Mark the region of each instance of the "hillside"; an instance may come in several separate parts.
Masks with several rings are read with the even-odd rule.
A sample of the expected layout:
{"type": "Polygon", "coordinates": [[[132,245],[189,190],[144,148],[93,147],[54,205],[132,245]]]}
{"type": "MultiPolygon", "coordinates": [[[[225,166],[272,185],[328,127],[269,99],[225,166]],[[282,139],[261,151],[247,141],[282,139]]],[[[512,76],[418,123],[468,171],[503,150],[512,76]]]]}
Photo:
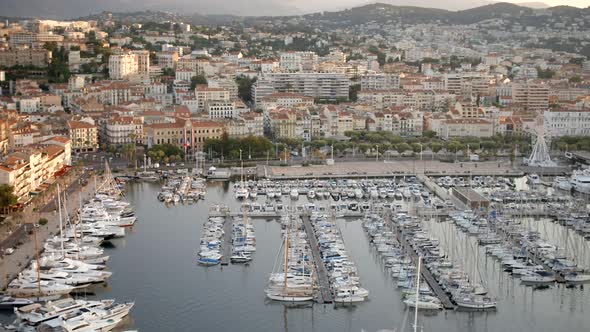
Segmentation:
{"type": "MultiPolygon", "coordinates": [[[[590,16],[590,8],[583,9],[567,6],[560,6],[543,9],[547,15],[540,13],[536,9],[508,3],[496,3],[459,11],[411,6],[399,6],[383,3],[375,3],[338,11],[328,11],[296,16],[243,16],[221,15],[206,15],[201,12],[190,14],[186,11],[178,10],[167,11],[149,10],[158,2],[150,0],[142,6],[143,11],[133,12],[135,2],[131,0],[106,0],[98,2],[87,0],[50,0],[69,8],[65,11],[58,13],[59,6],[49,8],[43,3],[47,0],[4,0],[0,8],[4,14],[18,8],[19,16],[30,16],[22,9],[28,6],[44,8],[52,13],[45,17],[52,18],[60,14],[64,16],[87,6],[89,1],[95,3],[94,8],[99,12],[117,1],[119,7],[126,8],[131,11],[114,13],[115,19],[128,22],[151,21],[181,21],[205,25],[216,25],[231,24],[237,22],[252,26],[263,24],[278,27],[289,26],[312,28],[348,28],[368,23],[377,24],[418,24],[425,23],[448,24],[471,24],[483,21],[502,19],[505,24],[518,24],[522,26],[535,26],[539,27],[555,24],[556,18],[567,24],[582,21],[587,21],[590,16]]],[[[93,14],[81,19],[93,19],[100,18],[102,14],[93,14]]],[[[266,3],[269,0],[252,0],[251,5],[266,3]]],[[[281,12],[267,8],[258,12],[263,15],[266,11],[281,12]]],[[[189,0],[177,0],[177,3],[185,3],[189,0]]],[[[215,0],[204,0],[204,4],[215,0]]]]}
{"type": "Polygon", "coordinates": [[[502,19],[505,23],[539,27],[553,24],[556,18],[566,22],[570,22],[577,18],[590,17],[590,8],[583,9],[566,6],[561,6],[544,9],[549,15],[540,15],[536,9],[508,3],[496,3],[466,10],[456,11],[408,6],[395,6],[383,3],[374,3],[341,11],[317,13],[293,17],[260,17],[245,19],[248,23],[256,25],[261,22],[268,24],[282,25],[287,21],[293,21],[295,25],[317,28],[327,27],[332,28],[349,28],[353,26],[369,23],[384,24],[418,24],[425,23],[448,24],[471,24],[487,20],[502,19]]]}

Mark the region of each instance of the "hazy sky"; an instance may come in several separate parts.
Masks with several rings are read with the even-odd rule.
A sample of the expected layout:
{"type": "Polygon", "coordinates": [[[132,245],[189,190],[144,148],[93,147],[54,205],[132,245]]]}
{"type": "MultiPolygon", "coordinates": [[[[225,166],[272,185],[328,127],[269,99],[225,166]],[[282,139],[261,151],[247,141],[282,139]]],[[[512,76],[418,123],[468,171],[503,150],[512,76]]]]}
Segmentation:
{"type": "MultiPolygon", "coordinates": [[[[542,2],[548,5],[553,6],[566,5],[580,7],[586,7],[590,6],[590,1],[588,0],[539,0],[538,1],[538,2],[542,2]]],[[[520,0],[504,0],[507,2],[517,3],[521,2],[530,2],[528,1],[520,0]]],[[[536,2],[537,0],[531,0],[530,1],[531,2],[536,2]]]]}
{"type": "MultiPolygon", "coordinates": [[[[305,11],[309,10],[326,9],[332,9],[336,7],[345,8],[358,5],[364,2],[369,3],[373,3],[377,2],[410,4],[415,1],[407,0],[326,0],[270,0],[274,3],[284,3],[305,11]]],[[[490,1],[519,3],[528,2],[541,2],[551,6],[566,5],[580,7],[586,7],[590,5],[590,0],[488,0],[490,1]]],[[[416,2],[418,6],[434,7],[442,8],[441,4],[436,0],[429,1],[418,1],[416,2]]],[[[485,0],[460,0],[460,7],[465,7],[466,4],[473,3],[473,6],[477,6],[489,2],[485,0]]],[[[456,8],[447,8],[452,10],[456,8]]]]}
{"type": "MultiPolygon", "coordinates": [[[[488,4],[495,0],[138,0],[0,0],[0,15],[29,17],[36,16],[51,18],[73,18],[98,13],[104,10],[116,11],[151,10],[166,10],[183,13],[248,15],[249,16],[272,15],[289,15],[316,12],[325,10],[334,11],[358,6],[369,3],[382,2],[397,5],[409,5],[457,10],[466,9],[488,4]]],[[[503,0],[515,3],[530,2],[543,2],[548,5],[569,5],[583,7],[590,5],[590,0],[503,0]]]]}

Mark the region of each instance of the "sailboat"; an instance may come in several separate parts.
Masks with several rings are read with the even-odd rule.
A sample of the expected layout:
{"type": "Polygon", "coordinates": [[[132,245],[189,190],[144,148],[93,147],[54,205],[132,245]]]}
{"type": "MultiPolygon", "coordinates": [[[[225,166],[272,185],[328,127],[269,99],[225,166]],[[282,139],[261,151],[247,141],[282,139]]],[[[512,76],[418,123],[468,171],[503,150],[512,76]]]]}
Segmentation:
{"type": "Polygon", "coordinates": [[[241,180],[240,187],[236,189],[235,194],[237,199],[247,199],[249,195],[249,192],[246,187],[245,189],[244,182],[243,165],[243,161],[241,164],[241,180]]]}
{"type": "Polygon", "coordinates": [[[416,274],[416,292],[414,298],[409,298],[403,301],[409,307],[415,308],[415,320],[414,324],[415,328],[414,331],[416,331],[417,321],[417,315],[418,309],[436,310],[443,309],[439,301],[433,301],[427,298],[421,297],[420,292],[420,283],[421,267],[422,257],[418,257],[418,264],[416,274]]]}
{"type": "Polygon", "coordinates": [[[246,263],[252,261],[252,251],[255,251],[255,237],[249,233],[249,229],[250,225],[248,224],[247,211],[248,209],[244,203],[243,216],[243,224],[239,225],[234,225],[233,253],[229,260],[233,263],[246,263]]]}
{"type": "MultiPolygon", "coordinates": [[[[290,254],[290,230],[288,229],[285,235],[283,244],[285,248],[283,269],[282,273],[271,274],[268,286],[265,291],[268,298],[275,301],[294,302],[302,302],[314,300],[314,291],[312,283],[308,283],[308,279],[303,276],[303,278],[292,278],[295,276],[289,273],[291,264],[289,260],[290,254]],[[277,276],[283,278],[276,278],[277,276]]],[[[302,265],[305,260],[301,260],[302,265]]],[[[303,267],[303,272],[306,270],[303,267]]]]}

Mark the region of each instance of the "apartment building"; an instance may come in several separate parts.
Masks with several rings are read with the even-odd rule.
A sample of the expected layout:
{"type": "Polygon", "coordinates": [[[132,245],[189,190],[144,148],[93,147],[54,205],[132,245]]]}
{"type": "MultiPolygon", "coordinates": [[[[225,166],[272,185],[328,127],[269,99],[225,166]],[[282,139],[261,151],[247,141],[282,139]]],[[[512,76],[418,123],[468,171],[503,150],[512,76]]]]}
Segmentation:
{"type": "Polygon", "coordinates": [[[271,73],[267,74],[257,81],[253,86],[253,96],[256,103],[258,103],[266,96],[279,92],[294,93],[320,99],[333,100],[341,99],[345,100],[348,99],[350,81],[345,74],[325,73],[307,73],[297,72],[295,73],[271,73]]]}
{"type": "Polygon", "coordinates": [[[590,109],[573,110],[563,109],[555,109],[545,111],[543,115],[546,134],[550,137],[573,136],[590,136],[590,109]]]}
{"type": "Polygon", "coordinates": [[[13,49],[9,50],[0,51],[0,67],[27,66],[32,66],[41,68],[46,67],[51,63],[52,57],[52,52],[48,51],[44,49],[13,49]]]}
{"type": "Polygon", "coordinates": [[[314,105],[314,98],[310,97],[299,94],[289,93],[273,93],[273,94],[263,97],[259,105],[263,110],[267,110],[272,109],[279,107],[284,107],[288,108],[298,106],[310,106],[314,105]]]}
{"type": "Polygon", "coordinates": [[[30,199],[30,195],[42,189],[42,186],[47,185],[47,181],[51,180],[55,176],[67,165],[66,162],[69,158],[67,154],[68,147],[55,144],[48,144],[44,146],[23,148],[22,150],[14,152],[4,157],[0,164],[0,184],[6,184],[12,186],[19,203],[25,203],[30,199]]]}
{"type": "Polygon", "coordinates": [[[71,143],[71,148],[76,152],[86,152],[93,151],[97,150],[99,146],[98,141],[98,127],[93,124],[88,122],[71,120],[72,121],[68,121],[68,130],[71,143]]]}
{"type": "Polygon", "coordinates": [[[213,100],[205,102],[205,111],[211,119],[222,118],[235,118],[239,115],[235,107],[235,103],[230,101],[219,101],[213,100]]]}
{"type": "Polygon", "coordinates": [[[279,68],[289,71],[301,72],[306,71],[315,71],[318,61],[318,55],[314,52],[291,51],[287,52],[284,52],[280,54],[279,68]]]}
{"type": "Polygon", "coordinates": [[[129,144],[133,143],[142,145],[144,141],[143,119],[129,116],[114,116],[109,118],[104,122],[103,137],[101,137],[102,142],[109,145],[117,146],[129,144]]]}
{"type": "Polygon", "coordinates": [[[268,120],[267,126],[269,134],[273,137],[278,139],[283,138],[301,138],[303,135],[301,128],[297,125],[297,119],[300,115],[294,110],[284,109],[272,110],[268,115],[268,120]]]}
{"type": "Polygon", "coordinates": [[[173,51],[167,51],[165,52],[157,52],[156,55],[156,59],[159,67],[163,69],[165,68],[169,68],[173,69],[176,68],[176,65],[179,59],[179,56],[177,52],[173,51]]]}
{"type": "Polygon", "coordinates": [[[253,112],[244,112],[240,114],[240,118],[243,122],[245,128],[246,136],[253,136],[262,137],[264,134],[264,118],[261,113],[253,112]]]}
{"type": "Polygon", "coordinates": [[[472,95],[482,95],[487,94],[494,81],[494,75],[477,72],[463,72],[461,73],[447,73],[444,77],[444,86],[449,92],[459,96],[469,97],[472,95]]]}
{"type": "Polygon", "coordinates": [[[6,153],[8,149],[10,140],[9,139],[9,134],[8,121],[4,119],[0,119],[0,155],[6,154],[6,153]]]}
{"type": "Polygon", "coordinates": [[[127,79],[134,75],[149,77],[150,62],[149,57],[149,52],[140,50],[138,51],[130,51],[120,54],[114,54],[109,57],[109,78],[118,80],[127,79]]]}
{"type": "Polygon", "coordinates": [[[549,106],[549,87],[547,84],[530,81],[523,82],[515,82],[512,86],[512,102],[524,106],[525,110],[540,112],[545,111],[549,106]]]}
{"type": "Polygon", "coordinates": [[[205,85],[198,85],[195,89],[195,96],[197,104],[197,108],[198,112],[205,112],[205,107],[207,102],[217,101],[224,102],[230,102],[230,92],[222,88],[212,88],[205,85]]]}
{"type": "Polygon", "coordinates": [[[451,94],[445,90],[361,90],[358,94],[358,101],[381,109],[388,107],[410,107],[421,110],[436,111],[445,109],[451,101],[455,100],[455,95],[451,94]]]}
{"type": "Polygon", "coordinates": [[[29,97],[23,97],[19,98],[18,103],[19,112],[28,114],[29,113],[35,113],[39,111],[41,107],[41,98],[38,96],[34,96],[29,97]]]}
{"type": "Polygon", "coordinates": [[[376,73],[374,74],[367,74],[361,76],[361,90],[381,90],[400,89],[400,74],[376,73]]]}
{"type": "Polygon", "coordinates": [[[208,79],[208,87],[213,88],[221,88],[228,91],[229,93],[230,99],[237,99],[239,98],[238,91],[238,86],[235,80],[231,78],[212,78],[208,79]]]}
{"type": "Polygon", "coordinates": [[[11,48],[14,48],[26,46],[32,46],[33,43],[36,42],[36,34],[32,32],[17,31],[19,32],[14,32],[9,34],[9,41],[11,48]]]}

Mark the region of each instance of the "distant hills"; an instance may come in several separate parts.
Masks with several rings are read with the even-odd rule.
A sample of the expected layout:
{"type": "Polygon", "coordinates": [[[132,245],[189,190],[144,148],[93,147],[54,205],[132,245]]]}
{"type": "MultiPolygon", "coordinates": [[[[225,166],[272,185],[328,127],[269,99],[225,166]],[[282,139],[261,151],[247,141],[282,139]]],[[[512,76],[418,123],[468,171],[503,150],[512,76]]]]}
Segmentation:
{"type": "MultiPolygon", "coordinates": [[[[522,26],[541,26],[553,24],[556,17],[561,17],[570,23],[575,19],[587,19],[590,14],[590,8],[581,9],[576,7],[560,6],[543,9],[552,15],[539,15],[536,9],[508,3],[496,3],[459,11],[452,11],[440,9],[409,6],[395,6],[383,3],[376,3],[340,11],[318,13],[299,16],[297,19],[300,23],[310,27],[320,27],[324,26],[335,27],[344,27],[369,23],[383,24],[398,23],[414,24],[427,23],[452,24],[471,24],[487,20],[502,19],[506,22],[516,23],[522,26]]],[[[275,19],[270,17],[262,18],[251,18],[258,21],[265,19],[271,21],[275,19]]]]}
{"type": "MultiPolygon", "coordinates": [[[[551,23],[552,18],[563,17],[570,21],[577,19],[587,20],[590,15],[590,8],[580,8],[565,6],[552,7],[544,9],[553,15],[538,15],[537,9],[508,3],[494,3],[468,9],[455,11],[415,6],[398,6],[387,3],[374,3],[337,11],[326,11],[301,15],[270,16],[266,13],[274,14],[299,10],[286,5],[273,5],[278,0],[200,0],[196,2],[192,0],[170,0],[167,11],[158,11],[162,0],[145,0],[141,4],[141,12],[137,11],[137,0],[0,0],[0,15],[7,16],[32,17],[36,16],[41,18],[80,17],[86,19],[101,18],[100,12],[112,6],[126,9],[113,13],[116,19],[127,21],[150,21],[180,20],[196,24],[226,24],[239,21],[250,25],[281,20],[298,23],[304,22],[310,27],[343,27],[363,24],[368,22],[379,23],[400,23],[413,24],[424,23],[469,24],[499,18],[526,26],[540,26],[551,23]],[[202,12],[192,12],[179,10],[191,3],[196,5],[223,4],[226,1],[236,1],[240,3],[235,9],[246,6],[257,9],[257,16],[209,15],[202,12]],[[41,12],[46,14],[31,15],[36,12],[41,12]],[[270,2],[271,6],[264,6],[270,2]],[[84,11],[88,12],[75,15],[84,11]]],[[[441,0],[440,4],[453,2],[457,5],[468,3],[490,2],[486,0],[441,0]]],[[[528,5],[540,7],[546,6],[540,2],[529,2],[528,5]]],[[[413,0],[414,3],[428,3],[428,0],[413,0]]],[[[406,0],[381,0],[398,3],[406,0]]],[[[298,1],[287,1],[294,4],[298,1]]],[[[304,0],[303,4],[312,0],[304,0]]]]}

